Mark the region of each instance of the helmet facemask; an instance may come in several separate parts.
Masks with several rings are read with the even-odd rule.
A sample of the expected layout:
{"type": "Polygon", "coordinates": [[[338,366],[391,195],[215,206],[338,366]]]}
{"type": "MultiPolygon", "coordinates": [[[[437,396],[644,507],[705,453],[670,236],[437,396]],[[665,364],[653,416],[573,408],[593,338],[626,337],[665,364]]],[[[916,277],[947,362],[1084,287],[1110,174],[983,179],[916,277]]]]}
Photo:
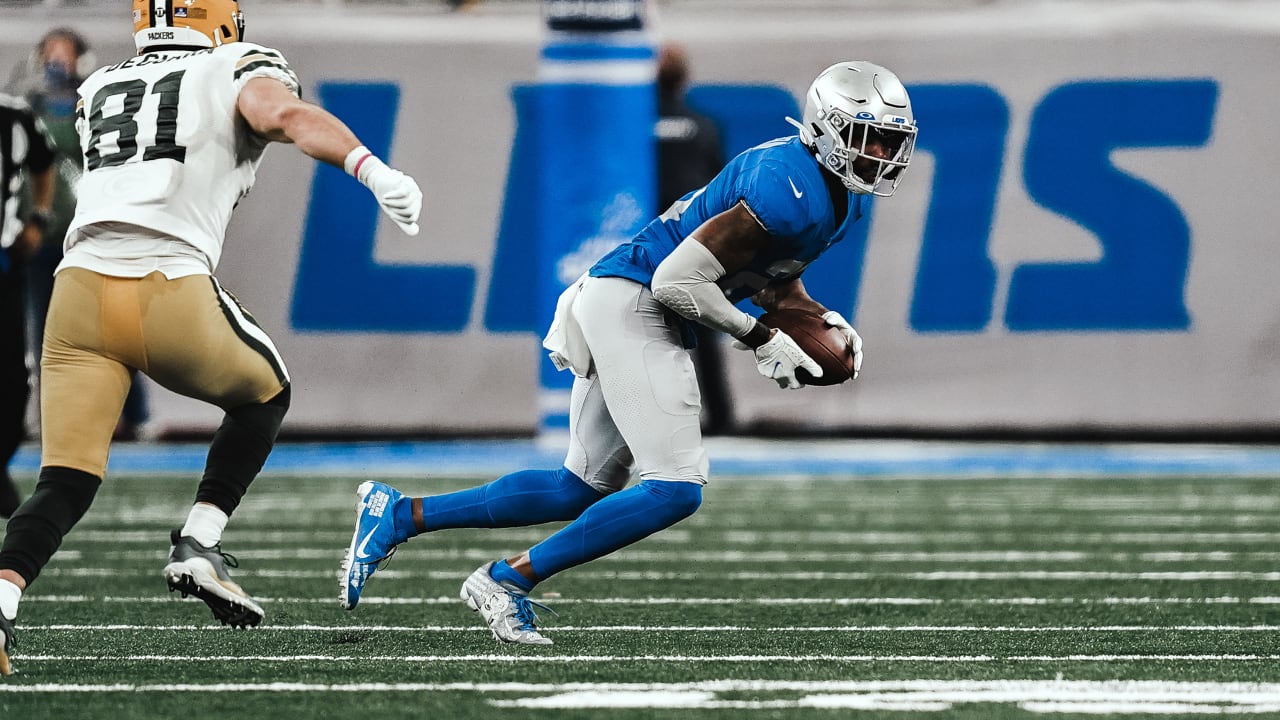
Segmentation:
{"type": "Polygon", "coordinates": [[[851,192],[888,197],[892,195],[913,153],[916,128],[893,123],[862,120],[850,116],[842,110],[833,108],[826,111],[819,111],[817,127],[824,133],[815,138],[819,156],[825,167],[839,177],[851,192]]]}
{"type": "Polygon", "coordinates": [[[906,89],[894,74],[882,67],[861,60],[836,64],[823,71],[812,84],[806,97],[802,123],[788,118],[799,130],[801,140],[812,150],[820,164],[838,177],[850,192],[886,197],[892,195],[913,153],[916,131],[915,123],[906,89]]]}

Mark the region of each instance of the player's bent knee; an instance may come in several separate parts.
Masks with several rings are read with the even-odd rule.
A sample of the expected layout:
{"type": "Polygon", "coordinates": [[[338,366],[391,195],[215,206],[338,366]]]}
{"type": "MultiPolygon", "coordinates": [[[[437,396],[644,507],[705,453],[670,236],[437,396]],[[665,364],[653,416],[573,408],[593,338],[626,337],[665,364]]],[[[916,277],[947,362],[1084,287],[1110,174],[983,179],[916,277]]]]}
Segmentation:
{"type": "Polygon", "coordinates": [[[676,509],[685,517],[692,516],[699,508],[702,501],[702,493],[703,485],[696,483],[680,482],[675,484],[681,486],[678,490],[673,499],[676,509]]]}
{"type": "Polygon", "coordinates": [[[702,485],[698,483],[678,481],[658,480],[646,480],[642,483],[649,488],[651,492],[663,499],[662,507],[675,521],[688,517],[698,510],[702,501],[702,485]]]}
{"type": "Polygon", "coordinates": [[[244,405],[227,410],[227,418],[273,443],[291,403],[291,386],[286,385],[280,392],[265,402],[244,405]]]}
{"type": "Polygon", "coordinates": [[[277,407],[283,412],[287,412],[291,404],[291,385],[286,384],[282,390],[265,403],[277,407]]]}

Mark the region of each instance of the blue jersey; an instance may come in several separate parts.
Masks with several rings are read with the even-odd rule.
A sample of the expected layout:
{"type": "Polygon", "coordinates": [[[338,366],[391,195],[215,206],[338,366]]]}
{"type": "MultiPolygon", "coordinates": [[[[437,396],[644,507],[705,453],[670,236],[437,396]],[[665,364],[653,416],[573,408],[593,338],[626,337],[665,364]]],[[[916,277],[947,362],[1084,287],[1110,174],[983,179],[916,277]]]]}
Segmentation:
{"type": "Polygon", "coordinates": [[[811,151],[796,137],[775,139],[738,154],[706,187],[687,194],[632,238],[598,260],[590,270],[591,277],[624,277],[649,286],[656,267],[686,238],[706,221],[743,201],[773,238],[746,267],[716,282],[731,302],[738,302],[770,284],[795,278],[827,248],[845,238],[852,224],[862,217],[864,196],[848,193],[849,211],[843,223],[836,225],[837,214],[822,173],[811,151]]]}

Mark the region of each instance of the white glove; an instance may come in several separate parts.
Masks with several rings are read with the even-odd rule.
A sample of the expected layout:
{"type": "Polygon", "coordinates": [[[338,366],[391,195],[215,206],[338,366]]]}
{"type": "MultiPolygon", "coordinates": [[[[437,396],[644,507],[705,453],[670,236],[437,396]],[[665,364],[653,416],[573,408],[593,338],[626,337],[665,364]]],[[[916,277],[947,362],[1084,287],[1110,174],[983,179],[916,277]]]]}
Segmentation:
{"type": "Polygon", "coordinates": [[[361,145],[350,152],[345,160],[344,169],[355,177],[371,191],[382,209],[407,235],[415,236],[420,232],[418,222],[422,203],[422,192],[412,177],[388,166],[361,145]]]}
{"type": "Polygon", "coordinates": [[[854,368],[853,379],[857,379],[863,359],[863,341],[853,327],[836,311],[828,311],[821,316],[827,325],[841,330],[846,337],[853,352],[854,360],[854,368]]]}
{"type": "MultiPolygon", "coordinates": [[[[797,389],[805,386],[795,375],[797,368],[802,368],[807,371],[814,377],[822,377],[823,369],[811,358],[783,331],[775,329],[769,341],[754,349],[758,372],[766,377],[775,380],[782,389],[797,389]]],[[[740,342],[735,342],[733,346],[743,349],[750,349],[740,342]]]]}

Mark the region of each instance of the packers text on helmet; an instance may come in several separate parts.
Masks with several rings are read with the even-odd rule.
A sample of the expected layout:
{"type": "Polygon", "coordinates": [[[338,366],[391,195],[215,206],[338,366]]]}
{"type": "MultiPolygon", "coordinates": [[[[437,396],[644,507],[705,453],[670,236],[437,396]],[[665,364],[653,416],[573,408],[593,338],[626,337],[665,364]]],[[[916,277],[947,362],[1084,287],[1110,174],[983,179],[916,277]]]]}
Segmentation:
{"type": "Polygon", "coordinates": [[[133,0],[133,13],[135,44],[139,53],[159,47],[209,48],[243,40],[244,34],[243,16],[236,0],[133,0]]]}

